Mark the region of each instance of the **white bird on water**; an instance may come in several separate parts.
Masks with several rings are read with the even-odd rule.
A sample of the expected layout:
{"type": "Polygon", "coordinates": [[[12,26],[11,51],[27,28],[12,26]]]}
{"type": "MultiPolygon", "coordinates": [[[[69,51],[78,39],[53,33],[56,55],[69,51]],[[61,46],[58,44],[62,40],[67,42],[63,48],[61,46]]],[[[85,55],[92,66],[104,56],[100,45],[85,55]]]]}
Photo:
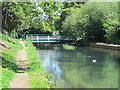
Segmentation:
{"type": "Polygon", "coordinates": [[[92,60],[92,62],[96,63],[96,60],[92,60]]]}

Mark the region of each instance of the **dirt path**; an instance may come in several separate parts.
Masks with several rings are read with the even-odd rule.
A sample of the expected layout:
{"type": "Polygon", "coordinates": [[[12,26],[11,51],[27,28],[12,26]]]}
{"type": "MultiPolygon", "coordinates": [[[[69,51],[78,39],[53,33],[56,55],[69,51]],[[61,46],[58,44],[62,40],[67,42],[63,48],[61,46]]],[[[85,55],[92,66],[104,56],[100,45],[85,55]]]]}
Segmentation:
{"type": "Polygon", "coordinates": [[[18,66],[18,71],[15,76],[13,80],[13,81],[10,82],[10,87],[8,88],[29,88],[28,85],[28,76],[26,72],[26,68],[25,67],[27,63],[26,61],[27,57],[27,53],[25,49],[26,47],[25,46],[25,42],[24,41],[20,41],[21,44],[23,45],[24,49],[17,52],[16,61],[16,62],[19,67],[18,66]]]}

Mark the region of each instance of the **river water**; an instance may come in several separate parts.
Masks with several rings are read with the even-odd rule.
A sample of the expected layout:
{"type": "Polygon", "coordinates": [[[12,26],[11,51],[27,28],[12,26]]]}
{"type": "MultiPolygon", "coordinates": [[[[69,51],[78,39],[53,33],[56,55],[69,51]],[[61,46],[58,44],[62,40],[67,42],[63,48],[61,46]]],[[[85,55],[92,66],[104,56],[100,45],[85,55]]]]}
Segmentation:
{"type": "Polygon", "coordinates": [[[104,49],[87,47],[80,47],[75,50],[66,50],[61,47],[61,45],[53,44],[51,44],[40,45],[37,49],[38,54],[41,64],[47,73],[52,74],[53,74],[53,79],[52,77],[51,81],[56,83],[56,88],[118,88],[118,61],[120,58],[117,51],[108,50],[104,49]]]}

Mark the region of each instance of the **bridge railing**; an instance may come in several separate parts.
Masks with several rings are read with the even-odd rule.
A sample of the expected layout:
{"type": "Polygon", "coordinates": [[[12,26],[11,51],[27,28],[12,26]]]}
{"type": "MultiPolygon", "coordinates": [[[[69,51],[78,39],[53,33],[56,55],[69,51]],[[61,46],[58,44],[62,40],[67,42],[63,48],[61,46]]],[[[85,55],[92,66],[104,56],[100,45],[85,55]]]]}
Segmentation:
{"type": "Polygon", "coordinates": [[[60,36],[47,35],[43,35],[35,34],[30,34],[25,36],[27,37],[25,38],[30,38],[30,40],[35,41],[56,41],[63,40],[62,36],[58,35],[60,36]]]}

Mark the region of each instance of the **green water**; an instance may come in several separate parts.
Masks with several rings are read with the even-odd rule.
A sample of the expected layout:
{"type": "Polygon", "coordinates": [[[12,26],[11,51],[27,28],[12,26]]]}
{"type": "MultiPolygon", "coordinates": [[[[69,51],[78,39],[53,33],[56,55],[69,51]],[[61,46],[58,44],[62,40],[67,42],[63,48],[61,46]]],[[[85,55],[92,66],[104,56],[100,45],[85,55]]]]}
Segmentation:
{"type": "Polygon", "coordinates": [[[60,45],[45,45],[43,46],[38,46],[42,48],[37,49],[37,50],[40,60],[41,63],[47,73],[50,73],[54,75],[51,81],[56,83],[56,88],[118,88],[118,61],[120,58],[118,55],[119,53],[116,51],[107,50],[103,49],[86,47],[80,47],[75,50],[67,50],[63,49],[60,45]],[[93,62],[93,60],[96,60],[96,62],[93,62]]]}

